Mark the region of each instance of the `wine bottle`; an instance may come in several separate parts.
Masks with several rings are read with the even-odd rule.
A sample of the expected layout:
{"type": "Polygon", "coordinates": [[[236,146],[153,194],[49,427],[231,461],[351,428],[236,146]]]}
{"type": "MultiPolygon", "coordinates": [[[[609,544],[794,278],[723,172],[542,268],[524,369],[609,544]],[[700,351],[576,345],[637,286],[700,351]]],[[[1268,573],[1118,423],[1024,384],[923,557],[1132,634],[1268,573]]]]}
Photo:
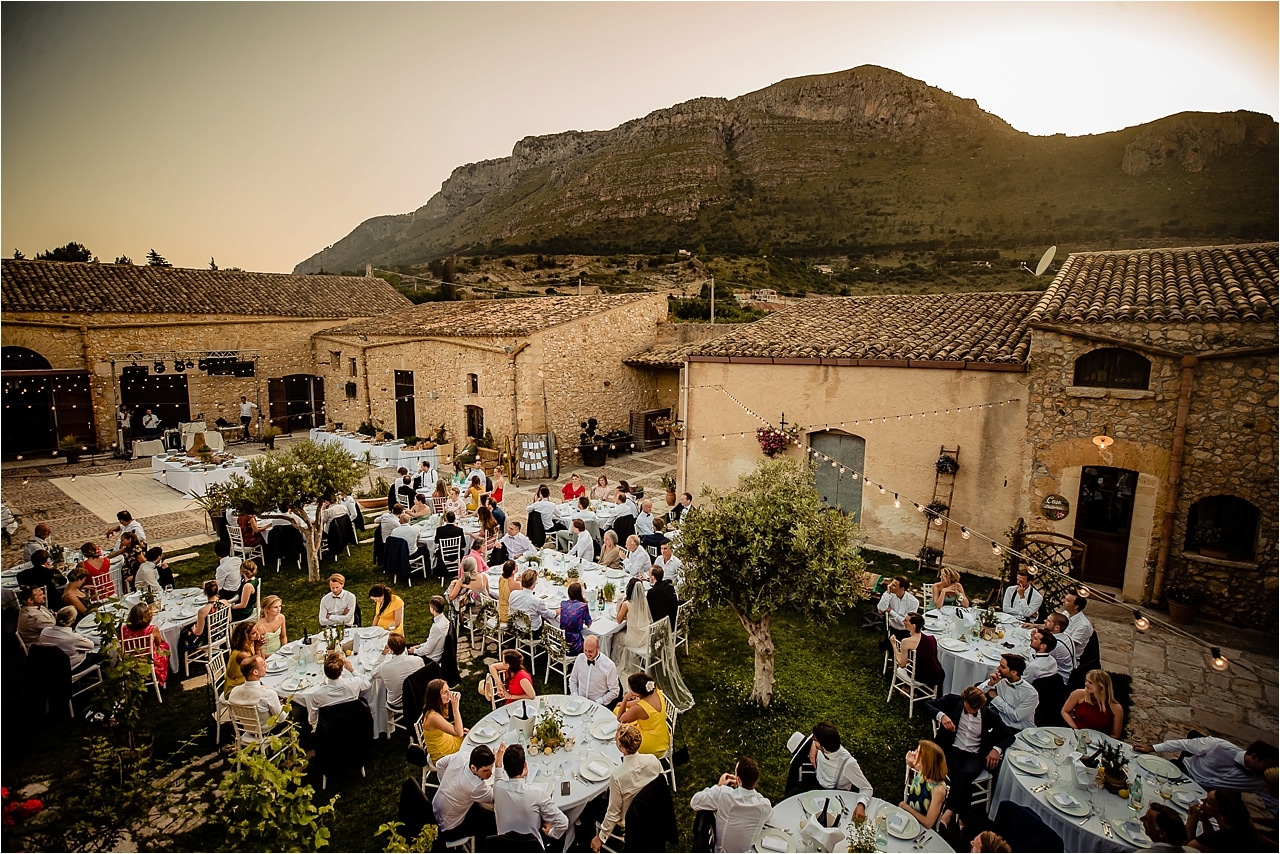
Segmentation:
{"type": "Polygon", "coordinates": [[[312,644],[309,634],[308,630],[304,627],[304,637],[302,641],[302,645],[308,646],[312,644]]]}

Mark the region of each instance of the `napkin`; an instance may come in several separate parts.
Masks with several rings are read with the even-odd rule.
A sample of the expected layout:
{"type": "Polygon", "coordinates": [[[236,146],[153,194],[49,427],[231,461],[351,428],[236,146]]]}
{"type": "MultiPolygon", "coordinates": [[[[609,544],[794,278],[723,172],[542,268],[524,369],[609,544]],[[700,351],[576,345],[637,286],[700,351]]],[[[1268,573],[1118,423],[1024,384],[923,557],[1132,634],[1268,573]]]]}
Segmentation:
{"type": "Polygon", "coordinates": [[[845,840],[845,834],[843,829],[839,827],[827,828],[818,823],[815,818],[810,818],[803,827],[802,833],[814,841],[817,847],[824,852],[832,852],[838,844],[845,840]]]}
{"type": "Polygon", "coordinates": [[[1067,807],[1078,803],[1072,796],[1059,792],[1053,795],[1053,801],[1061,807],[1067,807]]]}
{"type": "Polygon", "coordinates": [[[1173,800],[1182,806],[1187,807],[1195,803],[1201,799],[1193,792],[1185,790],[1176,790],[1173,795],[1173,800]]]}
{"type": "Polygon", "coordinates": [[[492,734],[491,730],[486,726],[482,726],[475,729],[475,734],[479,739],[488,739],[492,734]]]}
{"type": "Polygon", "coordinates": [[[907,820],[905,816],[899,813],[892,813],[887,818],[887,826],[895,833],[901,833],[905,828],[907,824],[907,820]]]}
{"type": "Polygon", "coordinates": [[[587,770],[597,777],[603,777],[608,776],[609,772],[608,766],[598,760],[588,763],[587,770]]]}
{"type": "Polygon", "coordinates": [[[759,844],[764,849],[775,852],[785,852],[788,848],[786,841],[774,835],[770,834],[760,839],[759,844]]]}
{"type": "Polygon", "coordinates": [[[1144,829],[1140,821],[1132,819],[1129,819],[1122,822],[1122,828],[1126,835],[1135,840],[1147,839],[1144,829]]]}

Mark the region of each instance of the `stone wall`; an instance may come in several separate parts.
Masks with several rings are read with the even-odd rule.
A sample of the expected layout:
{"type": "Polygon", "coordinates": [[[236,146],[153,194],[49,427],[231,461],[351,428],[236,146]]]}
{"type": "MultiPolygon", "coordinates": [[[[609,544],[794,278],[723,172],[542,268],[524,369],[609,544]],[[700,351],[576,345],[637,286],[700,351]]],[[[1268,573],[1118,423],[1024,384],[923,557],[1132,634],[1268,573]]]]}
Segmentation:
{"type": "MultiPolygon", "coordinates": [[[[1112,323],[1079,327],[1083,331],[1201,356],[1194,375],[1183,466],[1166,578],[1187,578],[1207,588],[1206,610],[1232,621],[1274,621],[1276,617],[1277,464],[1276,397],[1277,380],[1276,329],[1258,324],[1229,323],[1167,324],[1112,323]],[[1216,561],[1184,552],[1188,511],[1194,502],[1211,495],[1233,495],[1251,502],[1261,511],[1256,562],[1216,561]],[[1204,359],[1211,352],[1254,347],[1269,348],[1269,356],[1204,359]]],[[[1123,588],[1124,597],[1138,601],[1151,584],[1160,544],[1181,378],[1181,359],[1142,352],[1152,363],[1148,390],[1076,388],[1073,384],[1074,360],[1095,349],[1117,345],[1037,329],[1033,334],[1031,379],[1026,439],[1031,457],[1026,503],[1021,510],[1030,526],[1073,535],[1081,466],[1098,465],[1129,469],[1140,473],[1123,588]],[[1073,505],[1070,516],[1054,523],[1040,515],[1040,501],[1051,492],[1064,495],[1073,505]],[[1116,443],[1103,453],[1090,440],[1105,427],[1116,443]]]]}

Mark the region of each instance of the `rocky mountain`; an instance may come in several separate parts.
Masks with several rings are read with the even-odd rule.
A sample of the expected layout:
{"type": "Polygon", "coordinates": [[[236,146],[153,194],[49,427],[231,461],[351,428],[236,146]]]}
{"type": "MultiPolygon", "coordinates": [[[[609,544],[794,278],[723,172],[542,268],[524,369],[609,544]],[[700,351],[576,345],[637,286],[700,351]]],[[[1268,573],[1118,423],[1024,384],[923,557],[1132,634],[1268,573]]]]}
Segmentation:
{"type": "Polygon", "coordinates": [[[1185,113],[1115,132],[1081,137],[1036,137],[1017,131],[976,104],[882,67],[864,66],[842,72],[790,79],[734,99],[697,98],[602,131],[573,131],[519,140],[509,157],[459,166],[425,205],[409,214],[374,217],[346,237],[297,265],[295,272],[337,271],[420,263],[453,252],[664,252],[702,245],[714,252],[753,254],[763,251],[800,255],[892,248],[1013,245],[1176,238],[1212,241],[1277,237],[1277,123],[1266,115],[1185,113]]]}

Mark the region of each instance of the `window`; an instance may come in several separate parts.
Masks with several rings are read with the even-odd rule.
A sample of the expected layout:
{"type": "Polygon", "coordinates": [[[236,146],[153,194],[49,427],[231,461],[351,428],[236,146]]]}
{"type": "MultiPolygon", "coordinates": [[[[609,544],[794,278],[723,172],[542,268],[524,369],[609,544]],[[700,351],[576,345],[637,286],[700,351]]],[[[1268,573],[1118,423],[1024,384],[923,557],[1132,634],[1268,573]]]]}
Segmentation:
{"type": "Polygon", "coordinates": [[[468,389],[470,394],[478,394],[478,375],[474,373],[470,373],[468,376],[468,389]]]}
{"type": "Polygon", "coordinates": [[[1151,362],[1134,351],[1117,348],[1102,348],[1082,355],[1075,361],[1074,386],[1146,390],[1149,386],[1151,362]]]}
{"type": "Polygon", "coordinates": [[[1258,508],[1246,500],[1233,496],[1209,496],[1193,504],[1188,514],[1185,547],[1188,551],[1199,551],[1202,555],[1232,560],[1251,561],[1255,559],[1260,517],[1258,508]]]}
{"type": "Polygon", "coordinates": [[[51,365],[47,359],[35,351],[19,346],[4,346],[0,352],[3,370],[51,370],[51,365]]]}
{"type": "Polygon", "coordinates": [[[349,359],[350,371],[350,375],[354,377],[358,376],[358,363],[356,357],[352,357],[349,359]]]}
{"type": "Polygon", "coordinates": [[[345,395],[347,400],[355,400],[357,397],[357,384],[354,382],[347,382],[345,385],[345,395]]]}
{"type": "Polygon", "coordinates": [[[341,370],[342,360],[342,356],[341,351],[330,351],[330,364],[332,365],[332,369],[336,371],[341,370]]]}

